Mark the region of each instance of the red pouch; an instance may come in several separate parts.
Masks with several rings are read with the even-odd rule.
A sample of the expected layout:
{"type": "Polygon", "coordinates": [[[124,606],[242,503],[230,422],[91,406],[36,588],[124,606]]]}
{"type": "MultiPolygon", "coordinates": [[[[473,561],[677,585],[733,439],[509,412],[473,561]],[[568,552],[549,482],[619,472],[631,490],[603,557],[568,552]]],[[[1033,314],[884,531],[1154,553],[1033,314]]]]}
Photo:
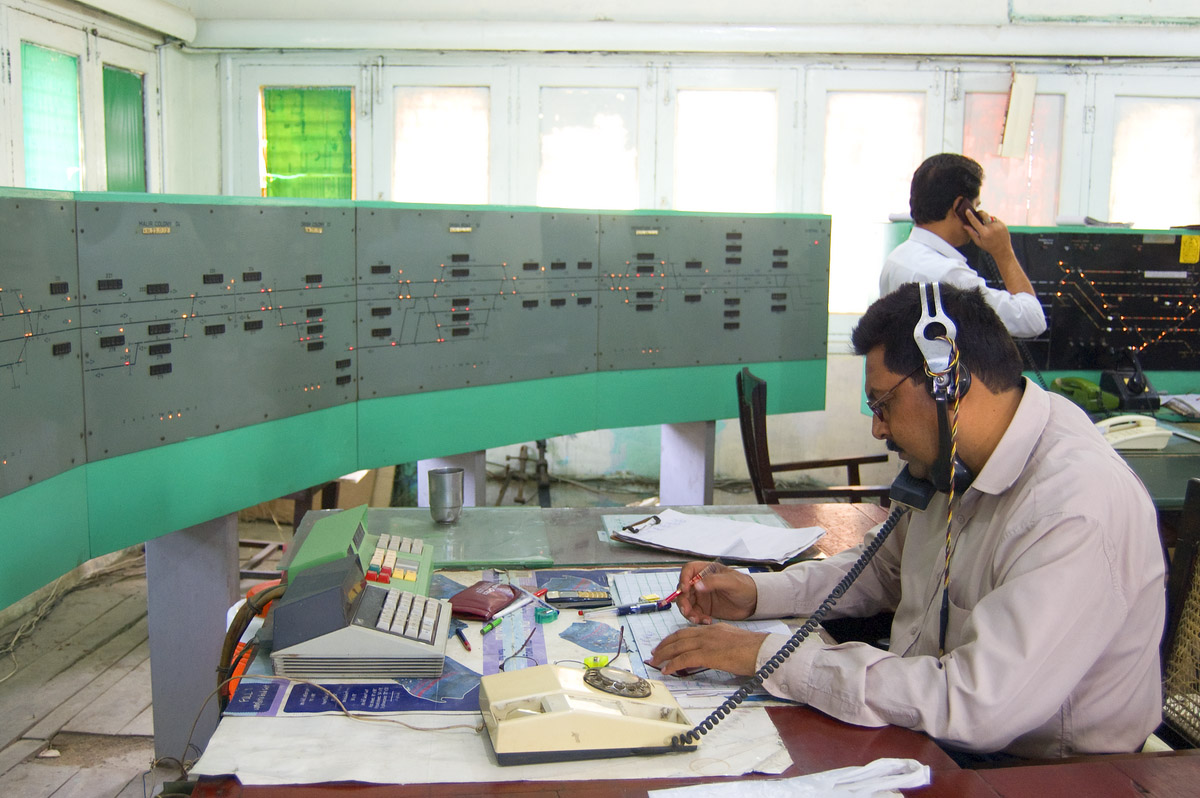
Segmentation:
{"type": "Polygon", "coordinates": [[[522,595],[521,591],[511,585],[481,580],[459,592],[449,599],[453,615],[472,619],[489,620],[497,613],[522,595]]]}

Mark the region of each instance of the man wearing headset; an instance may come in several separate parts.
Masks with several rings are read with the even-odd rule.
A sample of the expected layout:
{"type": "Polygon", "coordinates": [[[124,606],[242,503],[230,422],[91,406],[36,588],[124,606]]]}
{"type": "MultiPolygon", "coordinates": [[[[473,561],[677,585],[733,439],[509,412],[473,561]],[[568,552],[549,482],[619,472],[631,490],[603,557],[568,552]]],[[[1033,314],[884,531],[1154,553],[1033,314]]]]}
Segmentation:
{"type": "Polygon", "coordinates": [[[979,288],[1003,321],[1012,336],[1029,339],[1043,333],[1048,325],[1031,283],[1014,254],[1009,232],[1003,222],[978,208],[983,178],[983,168],[975,161],[959,154],[941,153],[926,159],[914,173],[910,188],[910,212],[915,225],[908,239],[893,250],[886,260],[880,276],[880,295],[887,295],[906,282],[939,282],[964,289],[979,288]],[[992,256],[1005,286],[1004,290],[991,288],[967,263],[965,258],[956,248],[972,242],[992,256]]]}
{"type": "MultiPolygon", "coordinates": [[[[828,617],[863,617],[894,610],[888,651],[859,642],[832,646],[810,636],[764,682],[771,694],[808,704],[850,723],[872,726],[891,724],[921,730],[957,751],[1049,757],[1138,750],[1161,719],[1159,645],[1165,613],[1164,566],[1154,507],[1140,482],[1078,407],[1024,379],[1014,343],[981,293],[940,286],[941,306],[955,327],[958,362],[971,374],[969,387],[960,380],[956,432],[948,443],[915,334],[923,317],[917,284],[908,284],[871,305],[851,336],[855,352],[866,357],[866,392],[873,415],[873,434],[898,453],[914,477],[944,482],[952,450],[966,469],[956,473],[953,501],[944,484],[924,510],[905,514],[828,617]]],[[[774,655],[788,638],[740,629],[713,621],[811,614],[856,561],[862,546],[826,560],[802,563],[777,573],[747,575],[721,568],[682,592],[677,607],[694,624],[663,639],[648,661],[665,674],[705,666],[748,676],[774,655]]],[[[685,586],[705,563],[688,563],[679,582],[685,586]]]]}

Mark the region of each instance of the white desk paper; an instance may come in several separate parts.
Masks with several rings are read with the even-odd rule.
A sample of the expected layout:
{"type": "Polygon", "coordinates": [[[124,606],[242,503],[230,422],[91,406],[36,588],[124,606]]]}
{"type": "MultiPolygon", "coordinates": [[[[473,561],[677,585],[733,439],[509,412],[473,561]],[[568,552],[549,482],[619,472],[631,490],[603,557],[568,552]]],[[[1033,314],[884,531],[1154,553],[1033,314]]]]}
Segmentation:
{"type": "Polygon", "coordinates": [[[811,546],[826,533],[821,527],[783,528],[725,518],[687,514],[670,509],[658,513],[659,523],[648,523],[641,526],[637,532],[618,530],[613,533],[613,538],[629,543],[695,555],[703,559],[720,559],[733,561],[781,564],[795,557],[811,546]]]}

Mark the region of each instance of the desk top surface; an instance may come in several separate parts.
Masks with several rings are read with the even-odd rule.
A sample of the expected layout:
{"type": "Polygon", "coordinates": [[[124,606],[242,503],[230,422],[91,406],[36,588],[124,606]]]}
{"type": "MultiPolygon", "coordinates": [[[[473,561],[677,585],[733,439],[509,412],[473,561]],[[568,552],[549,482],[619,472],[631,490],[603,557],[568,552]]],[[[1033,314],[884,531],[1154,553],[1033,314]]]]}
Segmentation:
{"type": "MultiPolygon", "coordinates": [[[[1200,755],[1114,757],[1094,758],[1090,761],[978,771],[963,770],[925,734],[893,726],[873,728],[851,726],[807,707],[791,706],[767,710],[794,762],[782,777],[866,764],[883,757],[910,758],[929,766],[933,774],[932,785],[912,793],[931,798],[991,798],[1002,795],[1016,798],[1075,793],[1093,796],[1155,796],[1159,798],[1193,797],[1200,775],[1200,755]]],[[[366,798],[383,797],[528,795],[535,798],[640,798],[650,790],[699,782],[703,779],[518,782],[379,785],[349,783],[276,786],[245,786],[230,777],[202,777],[193,794],[197,798],[244,796],[258,798],[323,796],[349,794],[366,798]]],[[[565,561],[620,564],[679,561],[680,556],[650,550],[614,551],[597,536],[599,517],[630,508],[541,509],[554,534],[550,539],[551,552],[565,561]]],[[[821,525],[829,531],[817,546],[823,554],[832,554],[859,543],[866,531],[886,518],[886,511],[872,504],[789,504],[769,507],[750,505],[682,509],[716,514],[774,511],[793,526],[821,525]]],[[[427,510],[390,508],[371,512],[397,517],[406,515],[419,524],[430,518],[427,510]]],[[[613,760],[615,769],[626,767],[637,760],[613,760]]]]}
{"type": "MultiPolygon", "coordinates": [[[[368,531],[419,538],[435,548],[434,560],[437,567],[468,568],[501,566],[560,567],[595,565],[627,566],[685,562],[696,557],[608,540],[599,535],[605,516],[647,516],[668,508],[662,507],[515,508],[466,507],[458,522],[450,526],[434,523],[427,508],[373,508],[368,511],[368,531]]],[[[806,556],[830,555],[857,545],[872,526],[882,523],[888,512],[874,504],[825,503],[821,504],[684,506],[673,508],[685,513],[711,515],[777,514],[792,527],[820,526],[828,531],[806,556]]],[[[297,532],[298,540],[307,534],[315,521],[334,511],[312,511],[306,515],[297,532]]]]}

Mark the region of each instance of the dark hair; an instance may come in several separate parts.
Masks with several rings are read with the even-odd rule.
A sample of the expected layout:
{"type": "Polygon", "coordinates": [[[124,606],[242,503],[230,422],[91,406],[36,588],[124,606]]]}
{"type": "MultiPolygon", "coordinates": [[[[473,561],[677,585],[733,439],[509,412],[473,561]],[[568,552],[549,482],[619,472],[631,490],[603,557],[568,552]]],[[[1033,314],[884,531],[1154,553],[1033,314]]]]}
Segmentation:
{"type": "MultiPolygon", "coordinates": [[[[942,283],[940,289],[942,307],[958,329],[955,340],[960,354],[960,359],[974,377],[982,381],[994,392],[1020,387],[1022,362],[1010,334],[979,289],[964,290],[942,283]]],[[[921,316],[918,283],[906,283],[870,306],[852,332],[851,339],[856,355],[864,355],[882,344],[884,348],[884,365],[895,374],[910,374],[924,363],[924,358],[913,337],[913,331],[921,316]]]]}
{"type": "Polygon", "coordinates": [[[918,224],[926,224],[942,220],[953,206],[956,198],[961,196],[972,202],[979,197],[984,175],[981,165],[975,161],[959,154],[942,153],[927,158],[914,172],[910,187],[910,211],[913,221],[918,224]]]}

